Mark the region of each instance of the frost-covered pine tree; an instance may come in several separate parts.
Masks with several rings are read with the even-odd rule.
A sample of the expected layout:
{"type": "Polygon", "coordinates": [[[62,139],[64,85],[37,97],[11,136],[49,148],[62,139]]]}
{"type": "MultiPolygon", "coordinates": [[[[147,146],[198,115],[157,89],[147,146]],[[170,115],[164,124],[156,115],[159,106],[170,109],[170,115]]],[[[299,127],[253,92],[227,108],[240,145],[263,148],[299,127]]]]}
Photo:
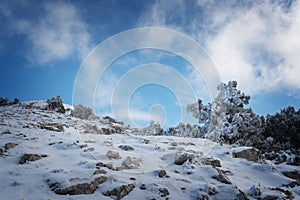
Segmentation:
{"type": "Polygon", "coordinates": [[[237,89],[237,81],[229,81],[227,85],[222,82],[217,88],[219,92],[217,96],[212,103],[207,105],[203,105],[200,99],[196,102],[188,105],[187,111],[192,113],[195,118],[197,118],[205,131],[205,137],[210,139],[214,141],[220,141],[228,143],[236,143],[240,145],[252,145],[255,143],[263,143],[260,135],[263,131],[263,127],[264,119],[256,114],[249,108],[243,107],[248,104],[250,99],[250,96],[244,94],[244,93],[237,89]]]}

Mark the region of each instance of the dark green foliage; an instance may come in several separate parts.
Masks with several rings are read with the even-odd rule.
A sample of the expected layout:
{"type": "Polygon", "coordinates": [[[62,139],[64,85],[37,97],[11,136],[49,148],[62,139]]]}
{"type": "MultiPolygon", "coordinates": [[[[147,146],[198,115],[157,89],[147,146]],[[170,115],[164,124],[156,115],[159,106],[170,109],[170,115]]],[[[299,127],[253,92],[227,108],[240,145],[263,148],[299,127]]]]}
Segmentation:
{"type": "Polygon", "coordinates": [[[17,98],[13,98],[15,99],[11,102],[10,103],[8,98],[4,98],[0,97],[0,106],[5,106],[18,104],[19,103],[19,99],[17,98]]]}
{"type": "Polygon", "coordinates": [[[300,108],[297,112],[292,106],[290,106],[273,115],[267,115],[266,120],[266,125],[265,130],[263,134],[266,137],[271,137],[275,139],[274,145],[278,146],[279,144],[277,143],[280,143],[280,148],[285,149],[296,148],[296,149],[300,148],[300,108]]]}

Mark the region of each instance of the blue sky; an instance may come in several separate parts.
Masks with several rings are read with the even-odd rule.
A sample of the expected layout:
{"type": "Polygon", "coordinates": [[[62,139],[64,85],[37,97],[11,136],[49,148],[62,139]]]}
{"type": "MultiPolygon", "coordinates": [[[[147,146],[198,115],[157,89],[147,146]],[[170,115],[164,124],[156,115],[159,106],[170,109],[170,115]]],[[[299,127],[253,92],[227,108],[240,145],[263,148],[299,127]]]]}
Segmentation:
{"type": "MultiPolygon", "coordinates": [[[[111,36],[130,29],[145,27],[163,27],[184,33],[200,44],[214,64],[223,82],[238,80],[238,88],[251,96],[250,105],[258,114],[274,113],[290,104],[299,109],[300,105],[300,54],[300,5],[299,1],[252,1],[166,0],[162,1],[130,0],[125,1],[117,0],[89,1],[47,1],[29,0],[11,1],[1,0],[0,5],[0,54],[1,68],[0,79],[1,83],[0,96],[12,99],[17,96],[21,101],[37,99],[45,99],[60,95],[65,103],[72,103],[73,88],[77,73],[83,61],[96,46],[111,36]]],[[[160,50],[147,50],[143,49],[122,56],[111,64],[108,70],[100,77],[95,95],[95,110],[99,115],[112,114],[111,103],[113,92],[121,78],[137,66],[146,65],[150,63],[160,63],[165,70],[167,65],[180,73],[199,98],[209,101],[209,95],[203,77],[195,72],[192,66],[182,58],[160,50]]],[[[180,106],[177,97],[182,95],[158,84],[145,84],[138,88],[127,101],[130,109],[132,121],[137,125],[143,126],[152,118],[169,126],[177,124],[180,120],[180,106]]],[[[172,82],[172,74],[164,78],[157,67],[157,76],[161,79],[167,79],[172,82]]],[[[150,71],[140,76],[151,75],[150,71]]]]}

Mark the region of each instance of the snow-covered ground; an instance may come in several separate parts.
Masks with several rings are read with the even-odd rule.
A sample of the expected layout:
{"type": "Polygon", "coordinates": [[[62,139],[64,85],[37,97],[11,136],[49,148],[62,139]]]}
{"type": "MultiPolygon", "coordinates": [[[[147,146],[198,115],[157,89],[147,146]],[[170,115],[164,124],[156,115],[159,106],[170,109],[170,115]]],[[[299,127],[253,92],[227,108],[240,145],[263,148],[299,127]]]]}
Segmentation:
{"type": "Polygon", "coordinates": [[[116,122],[112,122],[106,119],[82,120],[70,116],[70,111],[64,114],[42,109],[46,108],[43,102],[27,102],[26,104],[0,107],[0,146],[2,153],[0,151],[0,199],[117,199],[121,197],[125,199],[241,199],[300,199],[300,181],[287,177],[282,173],[299,171],[299,167],[285,164],[276,165],[269,161],[261,159],[254,162],[241,158],[235,158],[235,154],[250,148],[236,148],[218,144],[206,139],[201,139],[165,136],[140,136],[137,130],[116,122]],[[38,154],[41,159],[19,163],[24,154],[38,154]],[[75,191],[81,194],[87,184],[89,188],[93,188],[91,194],[84,194],[70,195],[75,191]],[[103,181],[94,188],[96,177],[103,177],[103,181]],[[69,194],[63,196],[64,192],[69,194]]]}

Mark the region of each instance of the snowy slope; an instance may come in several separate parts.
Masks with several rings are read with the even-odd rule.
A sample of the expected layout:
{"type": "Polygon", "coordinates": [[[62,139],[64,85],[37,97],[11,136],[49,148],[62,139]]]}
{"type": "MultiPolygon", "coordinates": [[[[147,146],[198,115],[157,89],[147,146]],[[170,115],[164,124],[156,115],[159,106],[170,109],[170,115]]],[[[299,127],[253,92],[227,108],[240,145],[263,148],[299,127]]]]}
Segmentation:
{"type": "Polygon", "coordinates": [[[70,111],[64,114],[42,109],[46,106],[44,101],[0,107],[0,147],[2,151],[0,158],[0,199],[117,199],[121,197],[125,199],[279,199],[300,199],[300,183],[295,180],[284,175],[288,172],[299,171],[299,166],[293,166],[284,164],[276,165],[269,161],[260,159],[258,163],[241,158],[236,158],[232,155],[249,148],[234,148],[230,146],[222,146],[209,140],[201,139],[165,136],[139,136],[137,130],[119,123],[115,123],[105,119],[85,120],[78,119],[70,116],[70,111]],[[36,154],[42,157],[38,160],[19,163],[24,154],[36,154]],[[86,194],[70,195],[74,192],[85,193],[91,190],[95,190],[86,194]],[[102,179],[101,183],[93,181],[102,179]]]}

